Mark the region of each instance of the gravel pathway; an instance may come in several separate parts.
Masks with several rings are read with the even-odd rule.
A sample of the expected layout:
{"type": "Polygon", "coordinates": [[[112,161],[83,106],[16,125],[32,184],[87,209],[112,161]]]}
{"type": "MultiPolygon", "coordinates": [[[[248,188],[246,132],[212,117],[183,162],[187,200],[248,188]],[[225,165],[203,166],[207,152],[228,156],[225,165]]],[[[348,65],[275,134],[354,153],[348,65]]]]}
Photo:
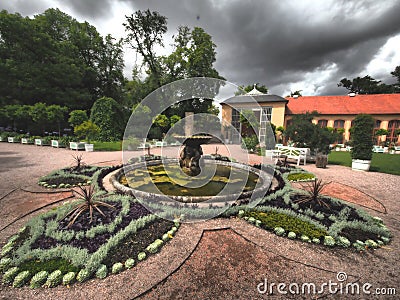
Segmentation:
{"type": "MultiPolygon", "coordinates": [[[[347,272],[348,282],[371,283],[373,292],[377,287],[395,287],[399,294],[400,221],[398,197],[399,176],[371,172],[367,173],[353,171],[349,168],[329,165],[328,169],[318,169],[308,164],[305,168],[324,180],[352,187],[380,201],[387,210],[387,214],[372,210],[368,211],[373,215],[381,217],[395,236],[389,247],[366,253],[359,253],[342,249],[332,249],[282,238],[237,219],[216,219],[194,224],[183,224],[175,237],[157,254],[152,256],[132,269],[117,275],[110,276],[103,280],[91,280],[82,284],[75,284],[68,288],[62,286],[51,289],[40,289],[32,290],[28,288],[14,289],[0,285],[0,299],[130,299],[139,296],[144,299],[266,299],[267,295],[258,294],[257,285],[267,279],[269,283],[298,283],[311,282],[317,284],[331,280],[336,282],[336,272],[347,272]]],[[[73,164],[72,151],[23,145],[0,143],[0,228],[27,208],[31,209],[33,204],[21,205],[27,201],[46,201],[59,199],[66,195],[60,194],[49,195],[43,198],[21,190],[36,187],[37,179],[53,170],[73,164]]],[[[94,152],[83,154],[86,163],[119,164],[121,160],[121,152],[94,152]]],[[[28,219],[26,218],[0,233],[1,244],[28,219]]],[[[362,299],[368,296],[330,295],[326,292],[321,296],[331,299],[362,299]]],[[[247,158],[240,148],[234,148],[230,156],[247,158]]],[[[215,146],[207,145],[204,149],[205,154],[215,152],[215,146]]],[[[368,299],[391,299],[387,296],[369,295],[368,299]]],[[[275,289],[275,298],[294,298],[287,295],[281,296],[275,289]]],[[[250,156],[251,162],[257,162],[258,156],[250,156]]],[[[311,296],[297,295],[296,298],[311,298],[311,296]]],[[[176,148],[168,150],[168,153],[177,153],[176,148]]],[[[223,149],[219,149],[219,154],[224,154],[223,149]]]]}

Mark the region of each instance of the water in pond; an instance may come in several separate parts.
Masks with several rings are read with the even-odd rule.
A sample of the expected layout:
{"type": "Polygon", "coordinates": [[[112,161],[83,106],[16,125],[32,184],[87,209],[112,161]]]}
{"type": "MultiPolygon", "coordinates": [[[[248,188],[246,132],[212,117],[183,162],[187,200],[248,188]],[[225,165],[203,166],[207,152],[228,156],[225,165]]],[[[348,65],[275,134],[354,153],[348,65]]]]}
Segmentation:
{"type": "Polygon", "coordinates": [[[255,174],[244,170],[228,166],[211,164],[207,164],[203,167],[200,175],[193,177],[188,176],[184,174],[178,165],[173,164],[169,165],[165,168],[162,164],[154,166],[148,166],[147,170],[143,168],[129,171],[125,176],[121,177],[120,182],[125,185],[138,190],[151,193],[161,193],[165,195],[176,196],[203,196],[226,195],[250,191],[254,189],[257,183],[259,177],[255,174]]]}

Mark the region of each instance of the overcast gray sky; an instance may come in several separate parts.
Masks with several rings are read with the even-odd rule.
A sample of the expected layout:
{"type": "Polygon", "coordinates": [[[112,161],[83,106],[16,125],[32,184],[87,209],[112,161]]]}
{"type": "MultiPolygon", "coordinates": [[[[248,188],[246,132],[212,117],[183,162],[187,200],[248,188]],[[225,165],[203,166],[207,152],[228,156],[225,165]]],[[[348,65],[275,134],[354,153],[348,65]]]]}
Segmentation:
{"type": "MultiPolygon", "coordinates": [[[[303,95],[323,95],[346,94],[346,89],[336,87],[342,77],[350,78],[368,75],[387,83],[392,83],[393,79],[390,73],[400,62],[400,1],[396,0],[375,1],[319,0],[200,0],[34,0],[0,0],[0,8],[27,16],[31,16],[44,12],[47,8],[56,7],[80,21],[86,20],[97,28],[102,35],[110,33],[116,38],[125,36],[123,24],[126,15],[130,15],[139,9],[144,10],[148,8],[157,11],[168,18],[168,32],[165,43],[165,49],[158,49],[160,54],[168,54],[171,50],[169,45],[178,25],[198,26],[204,28],[212,37],[217,47],[216,69],[229,81],[239,85],[258,82],[269,87],[270,93],[285,96],[291,91],[303,90],[303,95]]],[[[135,63],[135,54],[131,51],[126,51],[125,60],[125,75],[130,78],[132,67],[135,63]]]]}

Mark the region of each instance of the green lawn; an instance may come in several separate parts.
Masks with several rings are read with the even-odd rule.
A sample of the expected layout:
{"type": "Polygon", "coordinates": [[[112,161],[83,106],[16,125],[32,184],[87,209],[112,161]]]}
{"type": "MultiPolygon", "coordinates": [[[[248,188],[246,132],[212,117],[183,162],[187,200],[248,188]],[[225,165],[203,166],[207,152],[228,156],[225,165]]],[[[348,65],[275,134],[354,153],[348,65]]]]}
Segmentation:
{"type": "MultiPolygon", "coordinates": [[[[372,158],[370,171],[386,173],[391,174],[400,175],[400,154],[392,154],[374,153],[372,158]]],[[[329,155],[329,164],[336,164],[351,167],[351,159],[350,152],[340,152],[332,151],[329,155]]]]}
{"type": "Polygon", "coordinates": [[[122,148],[122,141],[119,141],[115,142],[93,142],[95,151],[120,151],[122,148]]]}

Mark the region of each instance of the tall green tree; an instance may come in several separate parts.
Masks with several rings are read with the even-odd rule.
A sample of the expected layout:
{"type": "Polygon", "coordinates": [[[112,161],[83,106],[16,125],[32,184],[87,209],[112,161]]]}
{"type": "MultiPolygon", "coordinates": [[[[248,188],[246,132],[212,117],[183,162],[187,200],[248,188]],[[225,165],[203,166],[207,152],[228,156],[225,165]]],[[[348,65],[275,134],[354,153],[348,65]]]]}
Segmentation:
{"type": "Polygon", "coordinates": [[[126,16],[126,22],[124,23],[125,29],[128,32],[126,41],[131,47],[133,49],[142,56],[144,62],[148,67],[150,72],[149,73],[150,77],[154,80],[156,87],[160,87],[162,83],[161,79],[162,73],[161,65],[154,48],[157,46],[163,46],[163,36],[167,31],[167,18],[155,11],[153,12],[148,9],[144,11],[139,10],[130,16],[126,16]]]}
{"type": "Polygon", "coordinates": [[[334,142],[337,138],[337,133],[329,131],[330,130],[326,128],[322,128],[316,124],[313,124],[312,121],[317,115],[318,117],[318,112],[315,111],[311,112],[307,112],[304,114],[294,115],[292,121],[291,125],[288,126],[285,132],[285,136],[289,138],[297,147],[302,147],[309,148],[314,153],[322,153],[327,154],[329,150],[329,145],[334,142]]]}
{"type": "Polygon", "coordinates": [[[397,79],[397,82],[392,86],[395,86],[396,90],[396,92],[400,92],[400,66],[396,66],[395,70],[392,73],[391,71],[391,75],[397,79]]]}
{"type": "Polygon", "coordinates": [[[79,125],[88,120],[88,117],[86,111],[82,110],[75,110],[70,112],[68,122],[70,125],[70,126],[74,127],[79,125]]]}
{"type": "Polygon", "coordinates": [[[377,94],[390,93],[394,93],[397,91],[393,85],[388,85],[380,81],[375,79],[368,75],[362,77],[356,77],[351,80],[344,78],[338,83],[338,87],[343,87],[352,92],[363,94],[377,94]]]}
{"type": "Polygon", "coordinates": [[[97,98],[104,96],[112,96],[119,100],[124,80],[122,73],[123,63],[121,42],[114,43],[111,37],[103,39],[97,31],[95,27],[86,22],[81,23],[57,9],[48,9],[44,13],[37,15],[33,18],[25,18],[18,14],[11,14],[4,10],[0,12],[0,93],[3,105],[7,103],[15,103],[32,105],[39,101],[50,105],[55,104],[68,106],[72,109],[89,109],[97,98]]]}
{"type": "Polygon", "coordinates": [[[124,130],[126,125],[126,118],[120,104],[113,99],[108,97],[102,97],[96,101],[91,109],[90,121],[97,125],[101,129],[97,137],[102,141],[114,141],[121,140],[123,135],[124,130]]]}

